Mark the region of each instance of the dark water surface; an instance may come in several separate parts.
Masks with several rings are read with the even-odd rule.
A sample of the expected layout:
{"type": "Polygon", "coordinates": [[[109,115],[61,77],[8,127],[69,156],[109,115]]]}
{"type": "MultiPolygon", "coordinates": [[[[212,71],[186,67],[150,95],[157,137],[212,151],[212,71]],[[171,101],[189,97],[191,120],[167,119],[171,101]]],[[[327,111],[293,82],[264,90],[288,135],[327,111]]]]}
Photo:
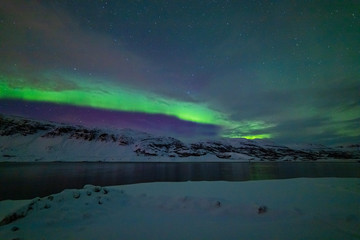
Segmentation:
{"type": "Polygon", "coordinates": [[[37,197],[41,197],[56,193],[68,188],[82,188],[85,184],[102,185],[119,185],[146,182],[157,182],[200,181],[237,181],[307,177],[315,178],[320,177],[360,177],[360,163],[330,163],[296,162],[246,163],[84,163],[80,162],[76,163],[56,163],[0,163],[0,200],[11,199],[27,199],[37,197]]]}

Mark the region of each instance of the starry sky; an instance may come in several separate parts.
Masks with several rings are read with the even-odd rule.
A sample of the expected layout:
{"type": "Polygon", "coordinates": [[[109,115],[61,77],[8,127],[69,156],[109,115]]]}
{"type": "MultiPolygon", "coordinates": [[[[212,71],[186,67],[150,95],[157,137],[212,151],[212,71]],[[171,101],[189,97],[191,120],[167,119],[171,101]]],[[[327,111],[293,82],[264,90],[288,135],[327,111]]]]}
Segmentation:
{"type": "Polygon", "coordinates": [[[198,0],[150,1],[133,0],[111,1],[79,0],[2,0],[0,6],[0,113],[95,127],[130,128],[157,134],[163,134],[181,138],[222,137],[268,138],[279,143],[320,143],[330,145],[359,142],[360,135],[360,1],[340,0],[319,1],[315,0],[243,1],[198,0]]]}

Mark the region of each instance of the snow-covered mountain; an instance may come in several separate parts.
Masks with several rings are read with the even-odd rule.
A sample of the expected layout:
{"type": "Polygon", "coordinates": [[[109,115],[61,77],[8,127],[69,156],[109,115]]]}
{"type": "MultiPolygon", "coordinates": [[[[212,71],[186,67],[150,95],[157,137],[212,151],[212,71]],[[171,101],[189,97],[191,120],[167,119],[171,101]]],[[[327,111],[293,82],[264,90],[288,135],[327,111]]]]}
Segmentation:
{"type": "Polygon", "coordinates": [[[278,145],[269,141],[240,139],[223,139],[192,142],[184,142],[171,137],[157,136],[129,129],[116,130],[108,129],[91,129],[80,126],[75,126],[57,123],[31,120],[18,117],[0,116],[0,161],[122,161],[294,161],[344,159],[360,159],[360,150],[355,148],[350,151],[344,148],[333,148],[317,145],[311,145],[291,147],[278,145]]]}

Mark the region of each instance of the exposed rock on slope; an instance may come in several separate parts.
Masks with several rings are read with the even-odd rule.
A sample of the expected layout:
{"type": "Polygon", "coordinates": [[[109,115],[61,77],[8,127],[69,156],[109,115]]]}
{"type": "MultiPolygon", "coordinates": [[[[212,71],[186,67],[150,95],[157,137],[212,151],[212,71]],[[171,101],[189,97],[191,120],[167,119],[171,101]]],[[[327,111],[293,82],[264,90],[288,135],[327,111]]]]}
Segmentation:
{"type": "Polygon", "coordinates": [[[357,148],[337,148],[330,148],[317,145],[297,146],[292,148],[278,145],[264,141],[241,139],[220,139],[216,141],[205,141],[186,143],[171,137],[160,137],[128,129],[118,130],[90,129],[80,126],[71,126],[55,123],[35,121],[21,118],[0,116],[0,161],[7,161],[133,161],[221,161],[225,160],[248,161],[254,160],[261,161],[287,161],[333,159],[360,159],[360,154],[357,148]]]}

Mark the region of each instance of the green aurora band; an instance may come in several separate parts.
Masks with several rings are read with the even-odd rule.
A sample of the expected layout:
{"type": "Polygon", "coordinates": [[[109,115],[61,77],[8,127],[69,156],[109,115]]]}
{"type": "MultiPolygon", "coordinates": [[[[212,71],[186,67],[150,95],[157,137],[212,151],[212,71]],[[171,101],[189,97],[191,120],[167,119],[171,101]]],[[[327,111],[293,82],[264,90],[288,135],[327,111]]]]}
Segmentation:
{"type": "Polygon", "coordinates": [[[81,77],[67,74],[63,74],[54,76],[48,73],[43,73],[38,76],[35,82],[33,77],[26,78],[25,76],[0,75],[0,99],[12,99],[30,101],[46,102],[92,108],[133,112],[139,112],[151,114],[161,114],[176,117],[182,120],[205,124],[219,125],[224,129],[242,129],[240,134],[234,133],[223,133],[221,137],[239,138],[239,137],[251,139],[260,138],[272,138],[271,134],[266,133],[253,135],[247,135],[255,130],[265,130],[273,125],[265,123],[261,121],[247,121],[237,122],[229,120],[226,114],[213,110],[204,104],[197,104],[190,102],[177,101],[173,99],[167,99],[154,94],[115,85],[99,79],[81,77]],[[59,83],[52,81],[52,78],[56,79],[60,79],[72,87],[65,87],[61,88],[59,83]]]}

